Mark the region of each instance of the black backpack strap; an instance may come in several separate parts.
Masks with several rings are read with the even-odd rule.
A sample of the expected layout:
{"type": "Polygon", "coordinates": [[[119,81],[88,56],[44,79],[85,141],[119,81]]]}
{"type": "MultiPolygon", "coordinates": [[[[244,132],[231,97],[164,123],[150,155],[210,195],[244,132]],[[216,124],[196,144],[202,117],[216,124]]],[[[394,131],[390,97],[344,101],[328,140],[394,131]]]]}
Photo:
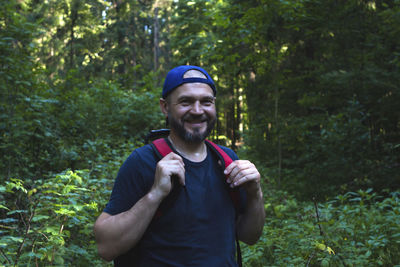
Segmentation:
{"type": "Polygon", "coordinates": [[[170,132],[170,129],[159,129],[155,130],[151,130],[145,137],[145,141],[144,139],[145,144],[148,144],[150,140],[151,141],[154,140],[154,139],[168,136],[170,132]]]}

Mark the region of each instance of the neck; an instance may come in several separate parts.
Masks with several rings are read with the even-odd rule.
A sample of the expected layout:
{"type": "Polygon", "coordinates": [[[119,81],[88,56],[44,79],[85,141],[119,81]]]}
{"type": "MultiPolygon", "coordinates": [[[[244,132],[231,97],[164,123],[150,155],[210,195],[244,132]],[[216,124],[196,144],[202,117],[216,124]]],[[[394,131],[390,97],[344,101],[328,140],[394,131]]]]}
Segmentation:
{"type": "Polygon", "coordinates": [[[204,141],[200,143],[188,143],[181,139],[177,136],[172,133],[167,137],[177,152],[187,159],[194,162],[200,162],[204,160],[206,158],[207,154],[207,150],[204,141]]]}

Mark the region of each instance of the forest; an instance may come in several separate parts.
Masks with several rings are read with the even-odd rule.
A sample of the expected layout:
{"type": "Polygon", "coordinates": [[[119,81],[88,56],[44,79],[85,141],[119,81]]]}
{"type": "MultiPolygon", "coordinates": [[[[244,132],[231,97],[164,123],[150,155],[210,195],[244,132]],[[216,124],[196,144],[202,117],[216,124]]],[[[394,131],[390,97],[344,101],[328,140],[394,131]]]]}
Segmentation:
{"type": "Polygon", "coordinates": [[[165,75],[173,67],[183,64],[203,66],[210,73],[217,85],[217,122],[210,139],[237,152],[239,156],[255,163],[262,176],[266,216],[263,234],[258,243],[252,246],[241,245],[244,266],[400,266],[400,0],[395,0],[120,0],[2,0],[0,12],[0,266],[113,266],[98,256],[92,226],[108,201],[118,169],[131,152],[144,144],[146,133],[166,126],[158,104],[165,75]]]}

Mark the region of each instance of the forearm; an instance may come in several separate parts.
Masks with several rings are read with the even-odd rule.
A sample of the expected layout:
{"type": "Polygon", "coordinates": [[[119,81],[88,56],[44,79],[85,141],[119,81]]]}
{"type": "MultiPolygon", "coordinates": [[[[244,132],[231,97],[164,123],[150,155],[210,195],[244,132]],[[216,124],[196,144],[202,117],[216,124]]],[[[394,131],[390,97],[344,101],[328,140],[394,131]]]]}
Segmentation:
{"type": "Polygon", "coordinates": [[[149,192],[135,204],[132,208],[125,212],[112,216],[106,213],[102,213],[95,223],[94,230],[96,240],[99,254],[104,259],[109,261],[124,253],[137,244],[146,230],[154,215],[162,199],[155,192],[149,192]]]}
{"type": "Polygon", "coordinates": [[[250,245],[256,243],[261,236],[265,220],[265,215],[263,195],[260,187],[258,192],[252,195],[248,195],[245,212],[239,216],[237,224],[238,234],[238,239],[250,245]]]}

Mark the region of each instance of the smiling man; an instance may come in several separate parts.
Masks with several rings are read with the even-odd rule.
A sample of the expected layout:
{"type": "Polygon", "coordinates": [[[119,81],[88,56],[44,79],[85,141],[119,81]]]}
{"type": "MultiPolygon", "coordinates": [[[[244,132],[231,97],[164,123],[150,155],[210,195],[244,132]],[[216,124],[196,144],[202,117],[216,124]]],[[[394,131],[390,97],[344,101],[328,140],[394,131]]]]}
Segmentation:
{"type": "Polygon", "coordinates": [[[233,151],[225,147],[219,147],[234,160],[225,170],[221,170],[217,157],[206,144],[205,140],[212,130],[216,120],[216,111],[215,104],[216,90],[214,82],[204,68],[186,65],[174,68],[167,75],[163,88],[160,107],[171,129],[170,134],[166,140],[172,151],[160,160],[151,145],[147,145],[133,151],[121,167],[115,182],[111,197],[105,209],[96,221],[94,230],[100,256],[107,260],[113,260],[119,266],[237,266],[235,259],[235,238],[252,245],[260,238],[265,218],[259,172],[251,162],[239,159],[233,151]],[[236,209],[228,191],[236,187],[240,193],[240,207],[236,209]],[[158,217],[155,215],[161,204],[165,202],[175,194],[173,204],[158,217]]]}
{"type": "Polygon", "coordinates": [[[173,94],[169,95],[165,100],[164,98],[160,99],[160,105],[163,113],[167,115],[168,121],[171,125],[172,131],[173,134],[177,134],[181,140],[190,143],[200,143],[209,135],[212,130],[216,120],[215,101],[215,97],[213,92],[207,84],[201,83],[185,83],[175,90],[173,94]]]}

